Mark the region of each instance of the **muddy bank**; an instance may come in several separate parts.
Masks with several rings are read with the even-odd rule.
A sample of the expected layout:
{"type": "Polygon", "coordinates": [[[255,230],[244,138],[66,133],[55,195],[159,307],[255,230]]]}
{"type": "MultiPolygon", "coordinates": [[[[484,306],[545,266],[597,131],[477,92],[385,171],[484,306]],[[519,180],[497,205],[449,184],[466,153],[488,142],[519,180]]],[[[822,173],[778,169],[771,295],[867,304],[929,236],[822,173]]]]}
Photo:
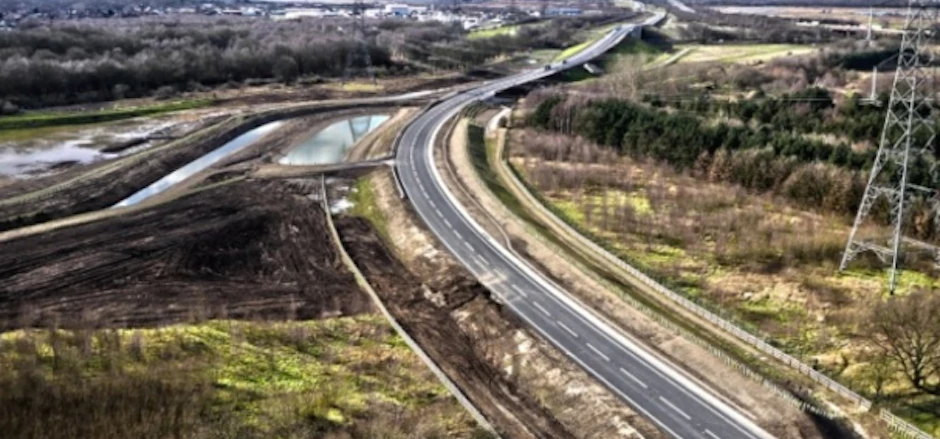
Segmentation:
{"type": "Polygon", "coordinates": [[[241,134],[271,121],[345,110],[385,107],[388,103],[355,101],[342,103],[318,103],[299,105],[273,110],[250,116],[234,116],[182,139],[110,162],[63,181],[57,181],[41,189],[0,200],[0,231],[7,230],[89,211],[107,208],[171,172],[217,148],[241,134]]]}
{"type": "Polygon", "coordinates": [[[351,274],[346,271],[330,241],[319,204],[303,196],[285,182],[235,183],[199,192],[176,201],[126,215],[4,242],[0,265],[0,330],[23,326],[142,326],[211,318],[314,318],[325,315],[347,315],[371,310],[371,303],[359,290],[351,274]]]}

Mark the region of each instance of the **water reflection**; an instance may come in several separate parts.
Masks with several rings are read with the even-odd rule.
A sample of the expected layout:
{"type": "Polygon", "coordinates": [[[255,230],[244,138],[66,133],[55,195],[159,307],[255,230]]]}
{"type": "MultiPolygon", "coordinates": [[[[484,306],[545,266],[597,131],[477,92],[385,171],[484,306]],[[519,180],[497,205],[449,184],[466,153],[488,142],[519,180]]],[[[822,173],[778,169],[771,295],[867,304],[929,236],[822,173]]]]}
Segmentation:
{"type": "Polygon", "coordinates": [[[129,206],[140,202],[152,196],[162,192],[196,173],[205,169],[222,159],[246,147],[282,125],[284,121],[276,121],[260,126],[237,137],[224,145],[162,178],[115,205],[114,207],[129,206]]]}
{"type": "Polygon", "coordinates": [[[349,149],[353,146],[363,137],[389,119],[389,115],[371,115],[351,118],[333,123],[324,129],[318,132],[310,139],[294,148],[278,161],[281,165],[312,165],[337,163],[343,161],[349,149]]]}
{"type": "Polygon", "coordinates": [[[42,172],[58,164],[67,163],[78,163],[85,164],[100,160],[114,157],[114,154],[106,154],[94,149],[85,147],[90,141],[67,141],[48,148],[33,148],[25,150],[18,150],[14,148],[0,148],[0,176],[22,176],[42,172]]]}

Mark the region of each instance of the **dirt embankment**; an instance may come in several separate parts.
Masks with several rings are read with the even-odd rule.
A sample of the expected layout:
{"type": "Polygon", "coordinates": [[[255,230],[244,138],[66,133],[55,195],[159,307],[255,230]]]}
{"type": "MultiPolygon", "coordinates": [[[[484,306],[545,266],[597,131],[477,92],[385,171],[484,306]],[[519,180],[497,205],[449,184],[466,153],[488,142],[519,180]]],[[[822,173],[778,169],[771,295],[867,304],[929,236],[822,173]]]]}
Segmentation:
{"type": "Polygon", "coordinates": [[[304,104],[294,105],[249,116],[234,116],[220,123],[199,131],[185,138],[104,164],[87,172],[64,181],[55,181],[39,190],[0,200],[0,231],[6,230],[109,207],[167,174],[200,157],[247,131],[271,121],[352,109],[384,107],[389,104],[373,101],[347,101],[304,104]]]}
{"type": "Polygon", "coordinates": [[[330,241],[319,204],[302,196],[287,183],[235,183],[199,192],[176,201],[129,214],[4,242],[0,265],[0,330],[26,326],[142,326],[209,318],[313,318],[328,315],[347,315],[371,310],[371,302],[359,290],[351,274],[346,271],[330,241]]]}
{"type": "Polygon", "coordinates": [[[445,252],[398,197],[392,178],[386,173],[377,173],[370,179],[377,205],[384,214],[393,250],[387,250],[378,242],[362,243],[361,220],[341,218],[338,222],[346,247],[397,319],[506,438],[607,438],[620,437],[656,439],[663,436],[648,422],[623,407],[622,403],[544,341],[528,332],[524,324],[490,298],[489,292],[472,278],[445,252]],[[402,260],[408,268],[397,268],[402,260]],[[403,270],[414,274],[400,275],[403,270]]]}

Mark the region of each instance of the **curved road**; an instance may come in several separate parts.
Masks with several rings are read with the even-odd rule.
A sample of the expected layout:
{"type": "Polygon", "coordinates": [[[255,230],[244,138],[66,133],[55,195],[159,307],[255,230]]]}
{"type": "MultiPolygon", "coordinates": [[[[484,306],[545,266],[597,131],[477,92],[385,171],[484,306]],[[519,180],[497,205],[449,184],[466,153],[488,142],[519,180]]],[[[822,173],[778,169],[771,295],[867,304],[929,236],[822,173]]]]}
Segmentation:
{"type": "MultiPolygon", "coordinates": [[[[613,30],[586,50],[561,63],[509,77],[449,97],[427,111],[411,123],[400,138],[396,161],[398,176],[406,194],[423,221],[461,263],[509,307],[544,337],[630,405],[656,423],[664,433],[676,438],[731,439],[762,439],[771,437],[738,410],[721,401],[692,379],[609,325],[590,310],[489,236],[470,216],[442,182],[434,161],[434,141],[445,123],[467,105],[510,87],[532,81],[584,63],[616,45],[636,28],[631,25],[624,25],[613,30]]],[[[658,15],[643,24],[654,24],[663,17],[658,15]]]]}

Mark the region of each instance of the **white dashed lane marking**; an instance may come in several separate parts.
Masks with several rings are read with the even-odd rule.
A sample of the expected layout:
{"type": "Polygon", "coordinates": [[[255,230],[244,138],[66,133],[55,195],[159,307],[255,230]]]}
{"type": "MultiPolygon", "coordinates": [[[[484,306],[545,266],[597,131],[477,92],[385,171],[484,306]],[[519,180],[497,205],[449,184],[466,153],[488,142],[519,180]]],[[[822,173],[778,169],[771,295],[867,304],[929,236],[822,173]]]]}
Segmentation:
{"type": "Polygon", "coordinates": [[[543,307],[542,305],[537,302],[532,301],[533,305],[537,308],[547,316],[551,316],[550,312],[543,307]]]}
{"type": "Polygon", "coordinates": [[[647,389],[648,388],[647,384],[640,380],[635,376],[626,370],[622,368],[619,368],[620,371],[629,378],[631,379],[641,386],[645,389],[647,389]]]}
{"type": "Polygon", "coordinates": [[[691,420],[691,417],[672,403],[664,397],[660,395],[659,399],[675,411],[688,420],[691,420]]]}
{"type": "Polygon", "coordinates": [[[522,296],[527,298],[528,296],[528,294],[523,290],[516,285],[515,284],[511,284],[510,287],[512,289],[518,293],[522,296]]]}
{"type": "Polygon", "coordinates": [[[578,334],[562,322],[560,321],[555,322],[562,328],[576,338],[578,337],[578,334]]]}
{"type": "Polygon", "coordinates": [[[606,361],[610,361],[610,358],[598,349],[591,344],[587,342],[586,346],[593,351],[599,356],[605,360],[606,361]]]}

